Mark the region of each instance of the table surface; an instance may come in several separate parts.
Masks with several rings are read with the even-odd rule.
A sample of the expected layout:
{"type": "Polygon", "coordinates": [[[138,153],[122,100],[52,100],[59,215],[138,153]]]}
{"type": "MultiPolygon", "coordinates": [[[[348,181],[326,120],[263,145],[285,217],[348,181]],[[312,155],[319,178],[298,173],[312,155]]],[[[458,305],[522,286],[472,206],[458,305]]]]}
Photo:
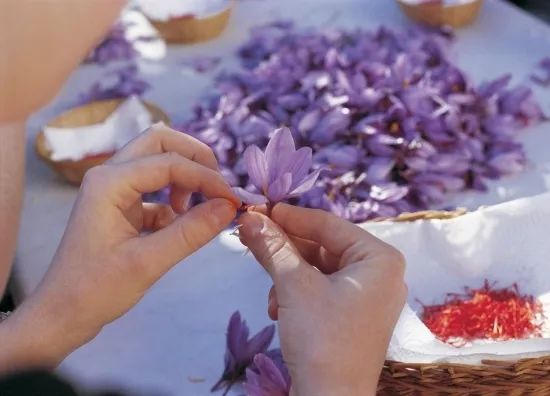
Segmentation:
{"type": "MultiPolygon", "coordinates": [[[[69,356],[59,369],[84,386],[98,387],[115,386],[141,393],[194,396],[209,394],[208,390],[222,370],[225,328],[230,314],[238,308],[248,320],[253,332],[269,323],[265,310],[266,297],[270,284],[267,276],[251,257],[231,251],[218,239],[174,268],[156,284],[137,306],[113,324],[106,326],[98,337],[69,356]]],[[[217,40],[199,45],[170,47],[166,58],[161,62],[140,61],[140,70],[154,86],[144,97],[158,104],[175,120],[185,117],[192,105],[211,84],[211,75],[198,75],[181,67],[182,60],[200,54],[215,54],[224,57],[224,66],[234,65],[234,50],[247,36],[249,27],[278,18],[290,18],[303,25],[375,28],[383,23],[396,29],[408,23],[395,4],[387,0],[281,0],[277,1],[243,0],[238,2],[226,32],[217,40]]],[[[64,108],[87,86],[105,71],[99,66],[88,65],[77,69],[55,101],[30,118],[28,125],[27,170],[26,194],[15,267],[15,276],[19,299],[30,294],[45,273],[63,232],[77,189],[65,184],[35,156],[33,140],[41,125],[64,108]]],[[[458,32],[458,40],[454,47],[458,63],[478,82],[509,72],[513,73],[516,82],[524,81],[539,59],[550,53],[550,29],[538,20],[499,0],[486,0],[482,15],[475,24],[458,32]]],[[[519,176],[494,183],[487,194],[462,194],[451,199],[452,203],[472,208],[550,190],[550,156],[546,153],[550,143],[550,133],[546,124],[529,129],[522,137],[529,157],[532,162],[528,170],[519,176]]],[[[550,110],[550,95],[541,88],[534,88],[545,109],[550,110]]]]}

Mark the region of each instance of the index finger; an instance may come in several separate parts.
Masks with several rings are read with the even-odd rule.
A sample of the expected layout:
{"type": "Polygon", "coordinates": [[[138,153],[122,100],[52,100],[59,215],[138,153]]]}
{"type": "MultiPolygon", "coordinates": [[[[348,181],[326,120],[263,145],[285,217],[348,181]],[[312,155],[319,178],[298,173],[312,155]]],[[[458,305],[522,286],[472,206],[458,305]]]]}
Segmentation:
{"type": "Polygon", "coordinates": [[[195,192],[200,192],[208,198],[225,198],[233,202],[236,207],[240,205],[239,201],[223,178],[220,173],[174,153],[165,153],[145,157],[119,164],[113,164],[101,165],[92,169],[86,174],[83,185],[84,189],[88,188],[94,189],[100,186],[105,195],[109,196],[117,206],[122,207],[133,204],[143,193],[156,191],[170,184],[195,192]]]}
{"type": "Polygon", "coordinates": [[[153,125],[139,136],[131,141],[112,157],[109,163],[119,163],[146,156],[168,152],[176,152],[182,156],[214,170],[218,169],[217,161],[211,149],[205,144],[193,137],[182,132],[174,130],[162,123],[158,123],[153,125]]]}
{"type": "Polygon", "coordinates": [[[286,232],[291,235],[304,239],[316,242],[332,254],[339,257],[357,244],[358,250],[353,253],[363,255],[357,259],[366,258],[374,246],[378,247],[383,242],[358,226],[323,210],[302,208],[282,203],[278,203],[273,209],[271,218],[275,222],[286,232]]]}

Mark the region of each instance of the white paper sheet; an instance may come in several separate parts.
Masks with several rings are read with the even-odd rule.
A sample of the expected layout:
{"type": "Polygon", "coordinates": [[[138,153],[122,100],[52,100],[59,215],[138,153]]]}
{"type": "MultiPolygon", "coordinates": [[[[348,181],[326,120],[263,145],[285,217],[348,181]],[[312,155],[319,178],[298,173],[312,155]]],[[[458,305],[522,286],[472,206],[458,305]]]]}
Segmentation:
{"type": "Polygon", "coordinates": [[[51,157],[53,161],[78,160],[88,156],[113,152],[121,147],[134,138],[152,123],[152,118],[150,113],[137,96],[131,96],[120,105],[104,122],[80,127],[68,128],[46,127],[44,131],[46,142],[52,152],[51,157]]]}
{"type": "Polygon", "coordinates": [[[230,0],[165,0],[161,1],[155,0],[134,0],[133,4],[137,5],[143,12],[147,16],[155,20],[164,21],[177,17],[188,15],[192,15],[198,18],[202,18],[219,12],[228,6],[230,0]]]}
{"type": "Polygon", "coordinates": [[[521,199],[482,209],[451,220],[434,220],[409,223],[394,223],[388,222],[362,225],[366,229],[401,250],[407,258],[406,280],[409,288],[409,304],[405,308],[396,327],[388,353],[388,359],[414,363],[441,361],[476,364],[485,359],[507,360],[522,357],[550,355],[550,334],[547,323],[543,328],[543,338],[511,341],[473,343],[474,345],[457,348],[437,340],[414,312],[422,311],[418,299],[425,304],[441,303],[448,292],[462,292],[465,285],[476,288],[483,285],[484,280],[495,281],[503,288],[517,282],[521,293],[533,295],[542,302],[544,315],[550,319],[550,244],[547,239],[550,232],[550,193],[533,197],[521,199]]]}

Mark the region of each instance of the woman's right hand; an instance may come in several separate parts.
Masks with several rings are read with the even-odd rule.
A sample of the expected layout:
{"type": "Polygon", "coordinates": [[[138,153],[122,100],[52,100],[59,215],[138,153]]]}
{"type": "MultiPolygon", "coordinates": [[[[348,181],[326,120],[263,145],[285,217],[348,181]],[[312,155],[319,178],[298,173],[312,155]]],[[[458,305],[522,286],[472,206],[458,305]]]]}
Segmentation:
{"type": "Polygon", "coordinates": [[[234,218],[240,202],[218,171],[215,156],[208,147],[192,137],[157,124],[124,147],[107,163],[92,169],[86,174],[61,243],[46,275],[35,291],[0,327],[0,339],[9,340],[0,351],[0,371],[32,367],[54,367],[71,352],[97,335],[102,327],[124,314],[139,301],[151,286],[177,263],[203,246],[229,225],[234,218]],[[142,194],[155,191],[171,185],[170,205],[142,203],[142,194]],[[206,201],[191,208],[187,207],[190,195],[195,192],[202,193],[206,201]]]}
{"type": "Polygon", "coordinates": [[[283,355],[292,377],[292,391],[297,395],[362,395],[374,395],[391,334],[405,302],[407,291],[403,278],[405,261],[400,252],[357,226],[320,210],[298,208],[284,204],[279,204],[273,209],[271,219],[258,212],[250,211],[240,217],[240,240],[249,248],[273,279],[274,287],[270,292],[268,310],[271,317],[278,320],[283,355]]]}

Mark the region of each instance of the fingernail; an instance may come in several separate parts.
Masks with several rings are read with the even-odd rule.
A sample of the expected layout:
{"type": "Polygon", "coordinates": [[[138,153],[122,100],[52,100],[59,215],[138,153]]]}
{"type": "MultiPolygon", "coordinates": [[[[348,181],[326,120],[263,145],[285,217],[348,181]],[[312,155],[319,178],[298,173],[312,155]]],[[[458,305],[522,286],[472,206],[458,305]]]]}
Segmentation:
{"type": "Polygon", "coordinates": [[[235,211],[234,207],[231,202],[224,199],[219,199],[221,200],[216,201],[212,208],[212,214],[217,220],[217,222],[220,227],[224,227],[228,225],[228,224],[234,216],[235,211]]]}
{"type": "Polygon", "coordinates": [[[240,235],[243,235],[248,238],[253,238],[261,234],[264,227],[264,223],[262,218],[258,215],[251,214],[243,215],[240,220],[242,226],[240,230],[240,235]]]}

